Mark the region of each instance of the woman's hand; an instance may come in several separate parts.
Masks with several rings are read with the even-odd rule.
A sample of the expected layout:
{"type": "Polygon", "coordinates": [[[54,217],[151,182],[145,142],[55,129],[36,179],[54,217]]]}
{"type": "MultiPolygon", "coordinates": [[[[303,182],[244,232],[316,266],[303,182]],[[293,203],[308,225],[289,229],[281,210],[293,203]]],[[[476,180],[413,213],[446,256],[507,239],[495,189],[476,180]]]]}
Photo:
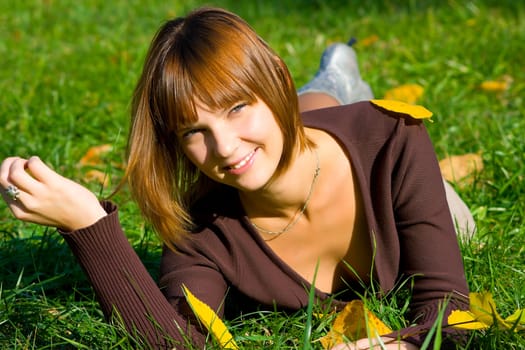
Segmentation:
{"type": "Polygon", "coordinates": [[[381,337],[380,340],[371,338],[370,339],[366,338],[361,339],[355,342],[344,344],[339,344],[331,348],[330,350],[371,350],[385,350],[383,349],[392,350],[419,350],[419,347],[410,343],[396,340],[392,338],[385,337],[381,337]]]}
{"type": "Polygon", "coordinates": [[[106,214],[95,195],[84,187],[60,175],[52,170],[37,157],[32,157],[26,160],[18,157],[11,157],[4,160],[0,167],[0,189],[3,198],[16,218],[25,221],[43,225],[56,227],[66,231],[71,231],[92,225],[106,214]],[[7,190],[10,186],[13,191],[9,194],[7,190]]]}

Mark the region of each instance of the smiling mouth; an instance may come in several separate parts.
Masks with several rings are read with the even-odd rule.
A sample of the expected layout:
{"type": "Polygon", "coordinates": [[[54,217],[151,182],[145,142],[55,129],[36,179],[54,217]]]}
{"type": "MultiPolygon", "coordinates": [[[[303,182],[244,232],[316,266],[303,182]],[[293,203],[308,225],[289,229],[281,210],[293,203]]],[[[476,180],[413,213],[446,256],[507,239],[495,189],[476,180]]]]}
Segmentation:
{"type": "Polygon", "coordinates": [[[235,170],[242,168],[250,161],[253,156],[255,152],[255,150],[251,151],[246,157],[239,162],[233,165],[225,167],[228,169],[235,170]]]}

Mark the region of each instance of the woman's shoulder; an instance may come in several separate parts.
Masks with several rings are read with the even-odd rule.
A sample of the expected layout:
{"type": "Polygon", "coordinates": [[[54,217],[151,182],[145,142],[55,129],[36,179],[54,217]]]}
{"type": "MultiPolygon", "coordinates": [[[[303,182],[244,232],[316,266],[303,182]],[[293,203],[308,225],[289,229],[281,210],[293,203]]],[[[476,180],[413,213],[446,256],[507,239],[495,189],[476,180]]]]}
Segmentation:
{"type": "Polygon", "coordinates": [[[361,101],[356,103],[315,110],[303,113],[302,117],[305,127],[319,128],[337,134],[343,133],[355,141],[367,141],[387,138],[400,127],[420,126],[423,123],[418,119],[412,118],[409,114],[390,110],[381,107],[369,101],[361,101]]]}

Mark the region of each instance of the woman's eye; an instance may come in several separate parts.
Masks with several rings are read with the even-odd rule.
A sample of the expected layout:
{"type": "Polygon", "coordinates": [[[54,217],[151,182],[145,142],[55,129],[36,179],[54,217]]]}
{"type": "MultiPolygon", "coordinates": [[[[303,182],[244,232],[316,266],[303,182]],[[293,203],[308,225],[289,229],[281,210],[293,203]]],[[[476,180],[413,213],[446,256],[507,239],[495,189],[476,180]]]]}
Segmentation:
{"type": "Polygon", "coordinates": [[[201,131],[201,129],[188,129],[181,133],[183,139],[187,139],[201,131]]]}
{"type": "Polygon", "coordinates": [[[231,111],[232,113],[236,113],[241,111],[247,104],[245,103],[241,103],[237,105],[232,108],[231,111]]]}

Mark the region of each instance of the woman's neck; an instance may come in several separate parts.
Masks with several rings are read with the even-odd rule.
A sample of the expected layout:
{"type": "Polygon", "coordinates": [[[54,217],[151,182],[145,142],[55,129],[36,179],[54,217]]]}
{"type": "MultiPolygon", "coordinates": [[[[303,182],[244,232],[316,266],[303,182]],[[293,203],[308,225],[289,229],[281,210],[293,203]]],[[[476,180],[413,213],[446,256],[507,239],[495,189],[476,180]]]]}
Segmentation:
{"type": "Polygon", "coordinates": [[[312,148],[301,152],[297,152],[291,162],[289,168],[276,178],[269,183],[263,189],[252,192],[240,192],[239,195],[244,209],[251,220],[255,220],[265,218],[281,218],[285,222],[291,219],[301,211],[303,216],[307,209],[305,205],[310,200],[315,189],[315,184],[320,170],[318,154],[316,149],[312,148]]]}

